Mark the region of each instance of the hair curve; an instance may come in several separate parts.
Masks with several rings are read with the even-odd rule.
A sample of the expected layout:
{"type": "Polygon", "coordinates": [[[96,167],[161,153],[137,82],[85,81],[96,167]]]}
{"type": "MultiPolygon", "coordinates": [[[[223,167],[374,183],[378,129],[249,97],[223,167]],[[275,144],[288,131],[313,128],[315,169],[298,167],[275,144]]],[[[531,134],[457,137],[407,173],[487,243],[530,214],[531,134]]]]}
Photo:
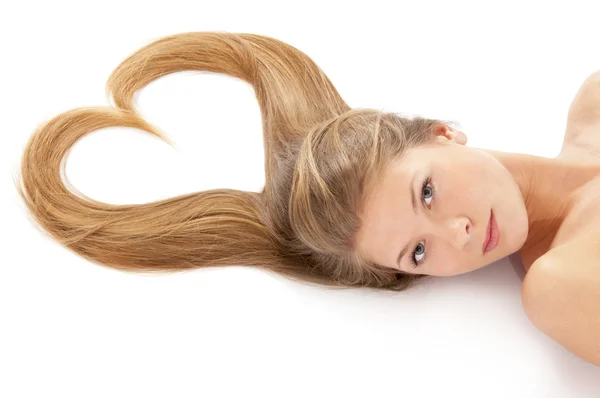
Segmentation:
{"type": "Polygon", "coordinates": [[[164,37],[141,48],[122,62],[110,75],[106,88],[115,106],[79,108],[62,113],[45,123],[30,137],[21,159],[20,174],[15,182],[18,191],[35,220],[51,237],[79,255],[95,263],[125,271],[148,272],[174,272],[204,267],[233,265],[254,266],[295,280],[331,287],[368,287],[386,290],[403,290],[421,276],[407,274],[370,262],[357,250],[355,238],[360,227],[360,214],[364,196],[390,162],[401,158],[407,149],[431,141],[431,127],[440,121],[421,118],[411,118],[369,109],[351,109],[344,101],[326,75],[307,55],[290,45],[273,38],[252,34],[220,32],[190,32],[164,37]],[[134,106],[134,95],[151,82],[165,75],[186,70],[206,71],[227,74],[252,84],[261,111],[265,154],[265,186],[261,192],[220,189],[189,193],[150,203],[131,205],[115,205],[98,202],[67,186],[63,178],[65,156],[75,142],[90,132],[103,128],[119,126],[141,129],[171,143],[168,137],[141,117],[134,106]]]}

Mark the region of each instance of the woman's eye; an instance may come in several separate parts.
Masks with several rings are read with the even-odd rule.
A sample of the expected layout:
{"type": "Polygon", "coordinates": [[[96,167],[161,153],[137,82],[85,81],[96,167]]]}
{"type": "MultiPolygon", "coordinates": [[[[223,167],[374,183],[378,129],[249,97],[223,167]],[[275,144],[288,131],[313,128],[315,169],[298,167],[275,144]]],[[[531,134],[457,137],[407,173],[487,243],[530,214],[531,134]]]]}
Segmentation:
{"type": "Polygon", "coordinates": [[[422,187],[421,198],[427,205],[429,207],[433,198],[433,187],[431,186],[431,182],[430,178],[427,178],[424,182],[422,187]],[[429,200],[429,202],[426,201],[429,200]]]}
{"type": "MultiPolygon", "coordinates": [[[[431,182],[431,178],[427,177],[422,185],[421,194],[421,200],[426,203],[429,208],[433,199],[433,195],[434,191],[431,182]]],[[[425,249],[425,241],[420,241],[413,252],[412,261],[415,267],[422,265],[425,260],[426,256],[425,249]]]]}
{"type": "Polygon", "coordinates": [[[425,258],[425,248],[424,243],[422,240],[416,247],[414,251],[413,252],[412,257],[413,263],[415,267],[421,265],[425,258]]]}

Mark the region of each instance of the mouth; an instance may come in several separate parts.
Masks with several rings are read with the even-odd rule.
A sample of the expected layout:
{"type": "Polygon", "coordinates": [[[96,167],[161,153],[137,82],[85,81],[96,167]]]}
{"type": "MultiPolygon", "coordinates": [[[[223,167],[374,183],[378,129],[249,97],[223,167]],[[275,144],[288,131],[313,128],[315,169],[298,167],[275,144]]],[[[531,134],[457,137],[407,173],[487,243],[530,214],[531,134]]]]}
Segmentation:
{"type": "Polygon", "coordinates": [[[498,225],[493,213],[491,209],[490,216],[486,230],[486,233],[482,248],[484,254],[496,248],[499,242],[500,235],[498,225]]]}

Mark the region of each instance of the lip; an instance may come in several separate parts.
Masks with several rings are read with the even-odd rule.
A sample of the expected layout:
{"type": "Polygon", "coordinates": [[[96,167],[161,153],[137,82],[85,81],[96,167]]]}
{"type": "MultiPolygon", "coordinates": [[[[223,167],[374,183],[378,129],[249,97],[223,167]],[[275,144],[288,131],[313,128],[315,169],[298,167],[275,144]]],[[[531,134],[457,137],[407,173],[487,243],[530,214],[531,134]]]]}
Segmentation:
{"type": "Polygon", "coordinates": [[[496,248],[499,242],[500,235],[499,230],[496,219],[493,213],[493,209],[490,213],[490,218],[487,225],[486,229],[486,233],[484,241],[482,248],[483,252],[484,253],[488,252],[496,248]]]}

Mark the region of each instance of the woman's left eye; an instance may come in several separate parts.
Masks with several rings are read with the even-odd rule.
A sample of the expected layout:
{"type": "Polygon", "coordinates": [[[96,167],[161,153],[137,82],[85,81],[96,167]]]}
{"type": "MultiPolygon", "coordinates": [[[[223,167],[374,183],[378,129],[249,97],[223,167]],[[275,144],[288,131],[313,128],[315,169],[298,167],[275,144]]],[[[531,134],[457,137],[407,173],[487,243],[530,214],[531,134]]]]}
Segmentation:
{"type": "Polygon", "coordinates": [[[429,207],[433,198],[433,188],[431,184],[431,178],[429,177],[427,178],[426,178],[422,185],[421,194],[421,200],[426,202],[426,203],[429,207]],[[429,200],[429,202],[426,201],[429,200]]]}

